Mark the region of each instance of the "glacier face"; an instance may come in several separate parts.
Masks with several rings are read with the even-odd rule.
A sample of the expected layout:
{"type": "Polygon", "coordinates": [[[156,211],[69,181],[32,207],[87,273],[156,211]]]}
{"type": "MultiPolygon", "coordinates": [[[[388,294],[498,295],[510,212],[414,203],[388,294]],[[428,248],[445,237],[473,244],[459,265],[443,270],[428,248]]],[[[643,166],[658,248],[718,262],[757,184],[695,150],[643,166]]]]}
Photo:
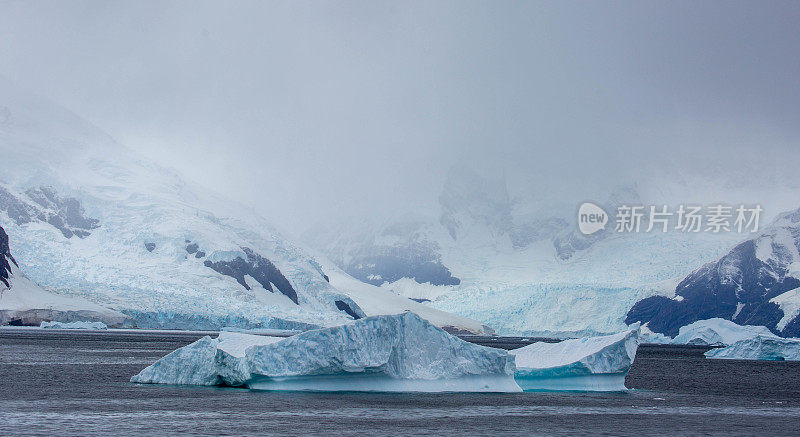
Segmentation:
{"type": "Polygon", "coordinates": [[[478,391],[499,392],[520,391],[514,381],[514,360],[504,351],[468,343],[443,331],[410,311],[399,315],[369,317],[340,326],[305,332],[288,338],[266,337],[224,332],[216,340],[207,337],[169,354],[132,378],[132,382],[148,383],[244,386],[252,389],[277,390],[415,391],[478,391]]]}
{"type": "Polygon", "coordinates": [[[535,343],[509,352],[515,357],[516,368],[515,379],[524,390],[570,390],[593,391],[612,391],[625,390],[624,380],[634,361],[639,343],[639,328],[611,335],[567,340],[557,343],[535,343]]]}
{"type": "Polygon", "coordinates": [[[775,336],[765,327],[761,326],[739,325],[731,321],[719,318],[714,318],[695,322],[680,328],[678,335],[670,343],[675,344],[703,345],[714,346],[726,346],[731,345],[739,341],[761,336],[775,336]]]}
{"type": "MultiPolygon", "coordinates": [[[[252,210],[188,182],[174,172],[157,165],[117,143],[100,130],[66,110],[37,97],[20,93],[9,83],[0,83],[0,104],[7,116],[0,129],[0,223],[14,238],[15,253],[26,276],[46,290],[64,296],[80,297],[126,314],[137,326],[151,328],[216,329],[229,325],[250,329],[304,329],[336,325],[357,317],[419,309],[414,302],[397,301],[390,292],[375,287],[373,295],[389,297],[385,306],[370,297],[353,299],[349,290],[329,284],[329,275],[338,267],[319,263],[304,250],[284,239],[265,219],[252,210]],[[358,299],[367,300],[368,311],[363,309],[358,299]]],[[[480,323],[436,311],[435,318],[443,324],[476,333],[486,332],[480,323]]]]}
{"type": "Polygon", "coordinates": [[[719,359],[763,360],[781,361],[796,361],[800,360],[800,339],[794,338],[783,338],[772,335],[767,336],[763,335],[757,335],[752,337],[746,338],[735,342],[724,348],[713,349],[705,353],[706,358],[719,359]]]}

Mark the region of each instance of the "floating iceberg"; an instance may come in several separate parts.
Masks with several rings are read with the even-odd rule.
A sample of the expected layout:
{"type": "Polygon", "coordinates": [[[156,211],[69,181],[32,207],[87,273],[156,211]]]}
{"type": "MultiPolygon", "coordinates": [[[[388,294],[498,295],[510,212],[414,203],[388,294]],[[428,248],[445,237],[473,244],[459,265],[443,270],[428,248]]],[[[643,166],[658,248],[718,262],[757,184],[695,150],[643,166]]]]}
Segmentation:
{"type": "Polygon", "coordinates": [[[672,341],[673,344],[680,344],[718,346],[726,346],[731,345],[741,340],[751,339],[757,336],[763,336],[768,337],[775,336],[764,326],[739,325],[731,321],[719,318],[710,319],[698,321],[680,328],[679,333],[672,341]]]}
{"type": "Polygon", "coordinates": [[[648,332],[650,333],[641,332],[640,337],[640,343],[647,344],[668,344],[672,343],[673,339],[667,336],[660,333],[648,332]]]}
{"type": "Polygon", "coordinates": [[[411,312],[396,315],[368,317],[340,326],[310,331],[287,338],[268,337],[222,331],[217,339],[206,337],[167,355],[132,378],[131,382],[148,383],[208,385],[223,385],[265,390],[468,392],[517,392],[521,390],[514,380],[514,359],[505,351],[471,344],[447,333],[411,312]]]}
{"type": "Polygon", "coordinates": [[[754,337],[738,341],[727,347],[715,349],[706,352],[705,356],[709,358],[720,359],[766,360],[773,360],[780,361],[787,360],[796,361],[800,360],[800,339],[794,338],[782,338],[774,335],[764,336],[759,335],[754,337]]]}
{"type": "Polygon", "coordinates": [[[558,343],[536,343],[509,352],[516,357],[516,367],[515,380],[523,390],[565,390],[588,391],[610,391],[625,390],[625,378],[634,360],[639,343],[639,328],[611,335],[568,340],[558,343]]]}
{"type": "Polygon", "coordinates": [[[40,325],[41,328],[50,329],[72,329],[95,330],[105,330],[108,328],[106,324],[101,322],[91,322],[83,321],[73,322],[43,321],[40,325]]]}
{"type": "Polygon", "coordinates": [[[663,334],[651,331],[647,324],[642,325],[641,323],[637,322],[629,326],[629,329],[639,329],[639,336],[640,344],[670,344],[673,339],[663,334]]]}

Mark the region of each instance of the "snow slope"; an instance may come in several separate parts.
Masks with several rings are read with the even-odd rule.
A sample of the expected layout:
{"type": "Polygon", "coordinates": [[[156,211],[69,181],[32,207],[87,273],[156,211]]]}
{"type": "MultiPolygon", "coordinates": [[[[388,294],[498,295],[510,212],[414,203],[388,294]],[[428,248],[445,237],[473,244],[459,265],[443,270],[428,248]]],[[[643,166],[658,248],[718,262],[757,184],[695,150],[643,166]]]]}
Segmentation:
{"type": "Polygon", "coordinates": [[[218,339],[206,337],[171,353],[133,377],[131,382],[148,383],[244,386],[252,389],[277,390],[366,391],[441,391],[514,392],[520,390],[513,380],[514,368],[513,359],[505,351],[468,343],[437,328],[413,313],[409,312],[400,315],[369,317],[340,326],[310,331],[287,338],[263,337],[241,334],[221,333],[218,339]]]}
{"type": "MultiPolygon", "coordinates": [[[[9,238],[4,229],[0,226],[0,264],[3,270],[0,283],[0,324],[13,323],[27,325],[38,325],[44,321],[75,322],[88,320],[118,326],[124,326],[127,321],[127,317],[120,313],[101,306],[81,298],[60,295],[43,290],[23,274],[18,267],[16,259],[11,255],[9,238]]],[[[17,255],[20,260],[25,259],[17,255]]]]}
{"type": "MultiPolygon", "coordinates": [[[[399,313],[414,304],[393,298],[385,303],[354,290],[367,309],[361,308],[346,291],[330,284],[323,266],[301,248],[282,238],[269,222],[247,207],[231,202],[120,145],[102,131],[64,109],[42,99],[16,90],[12,84],[0,82],[0,108],[5,115],[0,122],[0,222],[15,239],[15,248],[27,276],[47,290],[65,296],[79,297],[127,314],[139,328],[219,329],[224,326],[247,328],[302,329],[334,325],[366,315],[399,313]]],[[[478,333],[483,332],[480,324],[426,308],[424,314],[442,324],[478,333]]]]}

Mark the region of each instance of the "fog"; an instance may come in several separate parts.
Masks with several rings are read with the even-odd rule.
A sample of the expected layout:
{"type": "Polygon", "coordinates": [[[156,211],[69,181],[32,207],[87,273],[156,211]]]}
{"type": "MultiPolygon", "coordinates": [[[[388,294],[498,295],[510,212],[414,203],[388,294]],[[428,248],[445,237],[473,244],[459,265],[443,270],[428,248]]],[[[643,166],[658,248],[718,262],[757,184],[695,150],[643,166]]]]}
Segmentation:
{"type": "Polygon", "coordinates": [[[364,2],[0,1],[0,74],[59,103],[106,130],[119,141],[209,187],[255,207],[281,226],[299,232],[316,222],[432,210],[448,170],[454,166],[466,166],[506,178],[521,193],[568,191],[578,197],[601,184],[646,177],[650,170],[729,174],[767,192],[772,181],[796,174],[800,119],[800,2],[694,2],[448,2],[364,2]]]}

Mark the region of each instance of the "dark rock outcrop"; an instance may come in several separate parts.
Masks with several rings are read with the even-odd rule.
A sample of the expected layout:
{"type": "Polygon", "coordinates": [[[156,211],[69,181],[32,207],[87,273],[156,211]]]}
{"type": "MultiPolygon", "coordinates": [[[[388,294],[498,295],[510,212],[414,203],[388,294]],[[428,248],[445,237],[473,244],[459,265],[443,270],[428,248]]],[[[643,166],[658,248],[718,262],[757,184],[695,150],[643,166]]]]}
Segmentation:
{"type": "Polygon", "coordinates": [[[17,263],[14,259],[10,252],[9,239],[4,229],[0,226],[0,280],[6,287],[10,287],[11,263],[18,267],[17,263]]]}
{"type": "Polygon", "coordinates": [[[155,250],[156,246],[156,244],[151,242],[147,242],[149,243],[145,243],[145,247],[148,252],[152,252],[155,250]]]}
{"type": "Polygon", "coordinates": [[[341,300],[337,300],[334,302],[337,309],[344,312],[352,317],[353,317],[353,319],[357,320],[361,318],[361,316],[354,311],[348,304],[341,300]]]}
{"type": "Polygon", "coordinates": [[[437,246],[433,243],[417,241],[409,241],[408,244],[392,246],[374,246],[366,248],[351,259],[344,269],[350,275],[364,282],[379,286],[385,282],[393,282],[403,278],[410,278],[419,283],[429,283],[433,285],[460,285],[460,279],[453,276],[448,268],[442,264],[437,246]]]}
{"type": "Polygon", "coordinates": [[[223,261],[213,262],[206,260],[203,264],[221,274],[232,277],[247,290],[251,289],[247,284],[244,276],[249,275],[266,289],[272,292],[275,292],[273,285],[283,294],[290,298],[296,304],[298,304],[298,296],[291,284],[279,270],[271,261],[248,248],[242,248],[247,258],[238,257],[230,261],[223,261]]]}
{"type": "Polygon", "coordinates": [[[69,197],[60,197],[53,188],[45,186],[26,190],[24,194],[19,197],[0,185],[0,210],[5,211],[11,219],[18,225],[34,222],[41,222],[48,223],[57,229],[67,238],[74,236],[81,238],[89,236],[92,230],[99,227],[99,221],[85,216],[84,209],[77,199],[69,197]]]}

